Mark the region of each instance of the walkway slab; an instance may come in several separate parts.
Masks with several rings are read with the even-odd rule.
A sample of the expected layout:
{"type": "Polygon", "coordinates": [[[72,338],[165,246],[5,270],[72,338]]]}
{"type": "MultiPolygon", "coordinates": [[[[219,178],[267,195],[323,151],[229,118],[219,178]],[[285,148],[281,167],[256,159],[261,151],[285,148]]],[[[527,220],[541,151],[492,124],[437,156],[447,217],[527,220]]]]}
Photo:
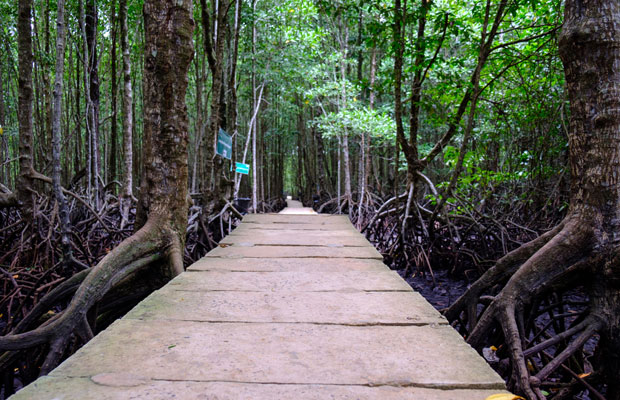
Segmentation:
{"type": "Polygon", "coordinates": [[[51,376],[90,377],[104,373],[124,373],[131,372],[148,379],[184,381],[220,381],[257,383],[414,386],[436,388],[504,389],[504,383],[461,338],[451,327],[443,325],[428,326],[379,326],[359,327],[334,325],[253,323],[212,323],[185,321],[123,319],[116,322],[52,372],[51,376]]]}
{"type": "Polygon", "coordinates": [[[318,215],[297,215],[275,214],[250,214],[244,217],[243,222],[247,223],[278,224],[292,224],[290,223],[301,224],[350,224],[348,216],[344,215],[316,214],[318,215]]]}
{"type": "Polygon", "coordinates": [[[218,270],[181,274],[169,283],[168,288],[177,290],[190,291],[253,291],[274,292],[278,291],[299,292],[351,291],[368,292],[412,291],[411,287],[395,272],[386,268],[369,271],[339,270],[328,273],[322,273],[298,271],[258,272],[233,272],[218,270]]]}
{"type": "Polygon", "coordinates": [[[347,270],[360,271],[383,271],[388,268],[380,261],[376,259],[350,258],[340,258],[336,260],[325,258],[255,258],[251,259],[237,258],[231,258],[205,257],[189,267],[187,271],[246,271],[253,272],[286,271],[312,272],[321,273],[347,270]]]}
{"type": "Polygon", "coordinates": [[[355,247],[367,247],[368,241],[363,236],[356,232],[342,231],[326,233],[319,231],[305,231],[300,236],[299,232],[290,230],[255,230],[250,232],[246,231],[233,235],[229,235],[220,242],[220,245],[238,244],[243,245],[251,244],[258,245],[279,245],[302,246],[321,246],[342,247],[346,246],[355,247]]]}
{"type": "Polygon", "coordinates": [[[290,215],[294,214],[295,215],[318,215],[313,209],[308,207],[304,207],[300,201],[292,200],[289,195],[286,200],[287,207],[281,210],[279,214],[286,215],[284,214],[290,215]]]}
{"type": "Polygon", "coordinates": [[[126,317],[133,319],[159,319],[212,322],[264,322],[334,324],[367,326],[372,325],[412,325],[447,324],[445,319],[416,292],[279,292],[275,293],[263,292],[236,292],[232,291],[210,292],[180,291],[168,287],[155,293],[132,310],[126,317]]]}
{"type": "Polygon", "coordinates": [[[334,229],[341,230],[354,229],[349,222],[328,223],[319,222],[313,223],[251,223],[244,225],[236,229],[243,229],[252,230],[256,229],[271,230],[281,230],[285,229],[292,230],[313,230],[330,231],[334,229]]]}
{"type": "Polygon", "coordinates": [[[217,257],[226,258],[327,258],[331,259],[340,258],[354,258],[383,260],[381,254],[373,247],[368,246],[364,247],[349,247],[327,246],[323,247],[311,246],[273,246],[269,245],[261,246],[253,246],[250,242],[247,246],[239,244],[225,247],[219,247],[214,249],[208,253],[207,258],[217,257]]]}
{"type": "MultiPolygon", "coordinates": [[[[398,275],[383,264],[381,256],[343,216],[309,215],[313,210],[289,208],[291,215],[252,215],[215,249],[161,289],[152,294],[126,315],[97,336],[50,374],[18,392],[15,400],[126,399],[289,400],[375,400],[482,400],[492,394],[504,392],[504,382],[468,344],[447,323],[445,319],[398,275]]],[[[289,200],[289,206],[301,204],[289,200]]]]}

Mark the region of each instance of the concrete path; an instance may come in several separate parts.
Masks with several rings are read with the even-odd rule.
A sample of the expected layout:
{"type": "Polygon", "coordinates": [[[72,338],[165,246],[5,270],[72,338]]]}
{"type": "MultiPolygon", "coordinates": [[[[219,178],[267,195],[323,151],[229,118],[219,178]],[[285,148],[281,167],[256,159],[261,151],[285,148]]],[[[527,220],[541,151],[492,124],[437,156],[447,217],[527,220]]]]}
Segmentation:
{"type": "Polygon", "coordinates": [[[289,195],[286,200],[288,206],[282,210],[279,214],[298,214],[296,215],[303,214],[317,214],[312,208],[307,207],[303,207],[303,205],[301,202],[294,200],[293,201],[289,195]]]}
{"type": "Polygon", "coordinates": [[[505,389],[503,381],[485,362],[447,323],[443,317],[395,273],[382,264],[380,255],[353,227],[345,216],[300,215],[289,209],[290,214],[248,215],[240,226],[215,249],[163,288],[153,294],[95,338],[51,373],[17,393],[12,399],[158,399],[261,400],[284,399],[307,400],[339,399],[426,400],[482,400],[505,389]]]}

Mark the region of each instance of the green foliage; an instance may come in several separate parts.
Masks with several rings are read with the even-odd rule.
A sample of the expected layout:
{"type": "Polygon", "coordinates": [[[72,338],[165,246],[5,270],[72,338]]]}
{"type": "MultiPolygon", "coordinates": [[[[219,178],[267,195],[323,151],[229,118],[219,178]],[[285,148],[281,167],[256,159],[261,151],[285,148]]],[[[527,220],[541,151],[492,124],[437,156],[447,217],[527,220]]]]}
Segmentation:
{"type": "Polygon", "coordinates": [[[363,134],[368,134],[374,140],[378,140],[378,144],[382,144],[385,142],[392,143],[395,139],[395,124],[391,115],[387,112],[381,112],[367,108],[352,107],[323,115],[311,122],[328,138],[336,137],[347,131],[350,135],[359,136],[363,134]]]}

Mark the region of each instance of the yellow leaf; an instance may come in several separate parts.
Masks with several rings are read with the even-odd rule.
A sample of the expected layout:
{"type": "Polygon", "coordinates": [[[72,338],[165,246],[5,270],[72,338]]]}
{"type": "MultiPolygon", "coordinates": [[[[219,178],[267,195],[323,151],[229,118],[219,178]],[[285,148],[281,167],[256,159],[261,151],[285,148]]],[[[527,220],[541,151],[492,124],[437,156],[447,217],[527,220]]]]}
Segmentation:
{"type": "Polygon", "coordinates": [[[500,394],[495,394],[487,397],[485,400],[525,400],[524,398],[510,393],[502,393],[500,394]]]}
{"type": "Polygon", "coordinates": [[[588,373],[583,373],[578,375],[579,378],[584,378],[589,376],[590,374],[591,376],[591,372],[586,372],[588,373]]]}
{"type": "Polygon", "coordinates": [[[3,316],[2,312],[1,314],[0,312],[0,318],[4,317],[3,316]]]}
{"type": "Polygon", "coordinates": [[[3,134],[3,129],[0,125],[0,136],[4,135],[3,134]]]}
{"type": "Polygon", "coordinates": [[[528,360],[527,363],[527,367],[530,372],[534,372],[535,369],[534,366],[530,360],[528,360]]]}
{"type": "Polygon", "coordinates": [[[16,274],[16,275],[11,276],[14,278],[12,279],[18,279],[19,277],[20,276],[16,274]]]}
{"type": "Polygon", "coordinates": [[[498,348],[494,346],[490,346],[490,349],[493,351],[497,351],[498,349],[498,348]]]}

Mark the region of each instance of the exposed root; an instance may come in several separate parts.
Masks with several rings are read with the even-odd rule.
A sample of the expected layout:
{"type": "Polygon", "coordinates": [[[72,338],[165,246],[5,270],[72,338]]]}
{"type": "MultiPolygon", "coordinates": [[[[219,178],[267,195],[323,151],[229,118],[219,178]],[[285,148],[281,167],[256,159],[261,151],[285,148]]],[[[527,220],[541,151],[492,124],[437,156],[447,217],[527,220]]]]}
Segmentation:
{"type": "Polygon", "coordinates": [[[471,287],[444,312],[444,314],[448,320],[453,321],[457,319],[459,315],[463,310],[467,309],[468,313],[470,330],[476,323],[477,317],[476,304],[482,294],[496,284],[504,282],[526,261],[557,235],[564,228],[564,221],[552,230],[527,243],[514,250],[498,260],[494,266],[486,271],[480,278],[473,283],[471,287]]]}
{"type": "Polygon", "coordinates": [[[174,240],[175,236],[156,216],[149,219],[143,228],[125,240],[107,255],[91,270],[81,272],[48,294],[31,313],[31,315],[22,321],[11,334],[0,338],[0,350],[21,350],[48,343],[50,348],[42,367],[41,374],[46,374],[60,362],[71,337],[75,333],[84,343],[94,335],[87,319],[88,311],[120,282],[162,258],[170,247],[169,258],[173,275],[183,270],[179,239],[174,240]],[[59,298],[70,293],[80,280],[83,280],[67,308],[60,314],[34,330],[21,333],[21,331],[32,325],[35,319],[51,304],[59,298]]]}
{"type": "Polygon", "coordinates": [[[562,309],[560,303],[539,309],[542,305],[537,300],[555,292],[567,290],[581,280],[582,285],[584,272],[591,271],[593,266],[600,265],[600,259],[593,251],[593,232],[578,218],[568,218],[564,223],[537,239],[508,254],[478,280],[445,313],[450,321],[469,333],[467,340],[475,348],[480,349],[497,340],[497,327],[501,328],[501,337],[506,346],[503,354],[509,357],[512,367],[511,389],[531,399],[546,399],[546,392],[541,387],[552,385],[547,379],[559,369],[568,369],[566,362],[572,362],[594,335],[606,329],[606,319],[600,315],[599,309],[591,303],[589,311],[552,314],[556,308],[562,309]],[[539,332],[533,323],[535,317],[548,313],[551,319],[539,332]],[[490,292],[493,296],[490,304],[486,300],[490,292]],[[525,313],[534,314],[526,320],[525,313]],[[546,352],[553,348],[553,356],[546,352]],[[497,287],[501,288],[496,294],[497,287]]]}

